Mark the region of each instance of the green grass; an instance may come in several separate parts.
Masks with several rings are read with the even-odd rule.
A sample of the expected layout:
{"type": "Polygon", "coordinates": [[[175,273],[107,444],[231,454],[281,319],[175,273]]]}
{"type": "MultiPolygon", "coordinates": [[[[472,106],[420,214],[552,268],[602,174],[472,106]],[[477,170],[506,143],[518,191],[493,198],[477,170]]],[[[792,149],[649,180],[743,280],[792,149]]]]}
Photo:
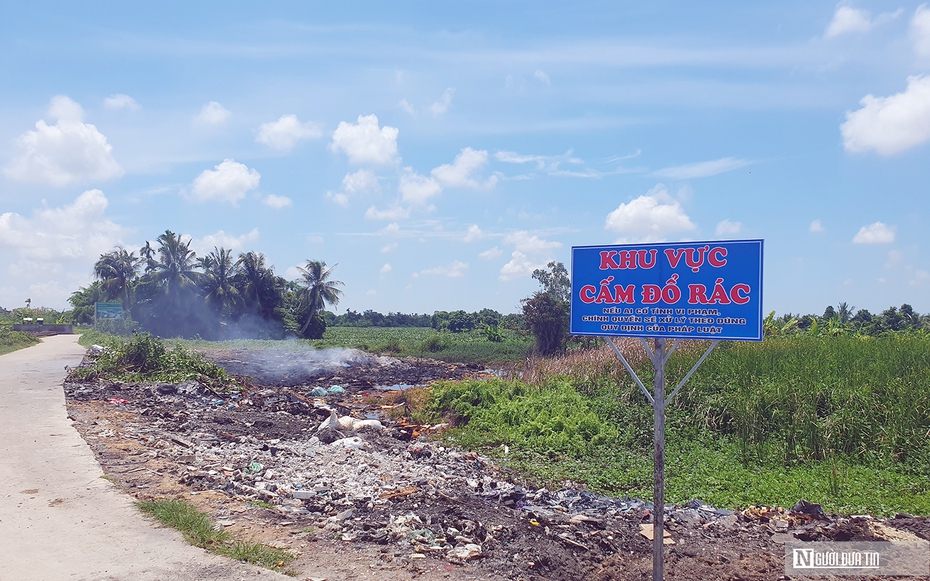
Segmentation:
{"type": "Polygon", "coordinates": [[[41,341],[38,338],[28,333],[20,331],[12,331],[12,326],[0,326],[0,355],[37,344],[41,341]]]}
{"type": "Polygon", "coordinates": [[[318,347],[351,347],[373,352],[404,356],[426,357],[454,363],[487,364],[525,361],[534,343],[531,338],[522,337],[510,330],[502,330],[503,341],[497,342],[489,341],[486,335],[478,330],[460,333],[439,332],[429,328],[389,328],[329,327],[324,334],[324,339],[312,343],[318,347]]]}
{"type": "MultiPolygon", "coordinates": [[[[930,516],[930,437],[930,337],[915,335],[866,339],[802,337],[772,340],[761,344],[727,344],[710,358],[667,412],[667,498],[678,503],[697,497],[719,506],[733,508],[756,504],[789,506],[801,498],[820,503],[829,511],[889,515],[899,511],[930,516]]],[[[570,479],[587,483],[591,489],[608,494],[652,498],[652,409],[630,379],[588,369],[584,376],[551,375],[533,384],[518,381],[442,382],[433,386],[417,420],[434,422],[444,418],[458,426],[444,436],[452,445],[486,452],[548,484],[570,479]]],[[[669,384],[685,374],[701,350],[689,348],[669,363],[669,384]]],[[[652,371],[641,369],[641,377],[649,385],[652,371]]]]}
{"type": "Polygon", "coordinates": [[[152,516],[164,524],[180,531],[186,540],[191,544],[240,561],[252,563],[263,567],[293,575],[294,571],[286,570],[285,566],[292,562],[295,558],[290,552],[254,542],[232,539],[226,531],[216,529],[208,516],[189,503],[180,499],[161,498],[137,503],[141,511],[152,516]]]}

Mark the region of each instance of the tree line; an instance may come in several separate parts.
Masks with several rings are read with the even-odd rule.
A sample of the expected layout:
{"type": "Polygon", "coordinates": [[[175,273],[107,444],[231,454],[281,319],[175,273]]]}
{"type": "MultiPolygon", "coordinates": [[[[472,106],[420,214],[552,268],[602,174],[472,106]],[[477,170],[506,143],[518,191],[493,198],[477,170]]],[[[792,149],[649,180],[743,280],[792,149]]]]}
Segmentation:
{"type": "Polygon", "coordinates": [[[477,329],[482,330],[488,327],[502,327],[515,330],[524,330],[524,319],[520,313],[502,314],[495,310],[486,308],[470,313],[463,310],[447,311],[436,311],[431,315],[425,314],[390,312],[386,315],[373,310],[366,310],[360,313],[350,309],[340,316],[330,312],[323,312],[327,326],[340,327],[411,327],[432,328],[439,331],[465,332],[477,329]]]}
{"type": "MultiPolygon", "coordinates": [[[[802,334],[829,336],[852,334],[863,336],[878,336],[896,333],[930,333],[930,314],[919,314],[907,303],[873,314],[866,309],[856,309],[843,301],[836,306],[828,306],[821,316],[812,314],[804,315],[788,313],[776,318],[773,311],[763,322],[764,333],[766,337],[802,334]]],[[[536,339],[536,351],[545,356],[564,351],[571,341],[582,343],[588,339],[577,337],[569,338],[571,282],[565,265],[559,262],[549,262],[546,269],[535,269],[532,275],[541,285],[542,289],[522,301],[525,324],[533,333],[536,339]]]]}
{"type": "Polygon", "coordinates": [[[295,282],[277,275],[262,253],[244,252],[234,258],[231,250],[220,247],[199,258],[190,247],[191,241],[167,230],[154,243],[146,242],[137,255],[120,246],[100,256],[94,266],[95,282],[73,293],[69,300],[73,308],[73,323],[90,324],[94,319],[94,305],[98,302],[121,302],[125,316],[142,330],[164,337],[199,337],[218,340],[244,337],[253,338],[280,339],[289,334],[312,339],[320,339],[325,331],[324,306],[337,304],[343,294],[341,281],[330,279],[334,269],[321,260],[307,260],[295,282]]]}

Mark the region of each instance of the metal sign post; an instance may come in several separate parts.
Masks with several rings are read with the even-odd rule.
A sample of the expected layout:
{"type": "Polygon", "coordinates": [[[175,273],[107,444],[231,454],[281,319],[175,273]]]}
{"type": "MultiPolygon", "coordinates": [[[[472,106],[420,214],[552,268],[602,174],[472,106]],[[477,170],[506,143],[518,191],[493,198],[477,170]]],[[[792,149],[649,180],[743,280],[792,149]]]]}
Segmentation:
{"type": "Polygon", "coordinates": [[[665,414],[668,405],[721,340],[761,341],[763,337],[762,320],[762,240],[700,242],[572,247],[571,335],[603,335],[654,409],[653,577],[653,581],[663,581],[664,566],[665,414]],[[670,394],[666,397],[666,364],[682,339],[711,340],[710,346],[670,394]],[[615,336],[638,337],[653,364],[654,380],[652,394],[645,386],[613,340],[615,336]],[[649,345],[647,338],[654,338],[654,348],[649,345]]]}
{"type": "Polygon", "coordinates": [[[713,341],[702,356],[675,388],[670,395],[666,398],[666,363],[680,343],[676,340],[668,350],[665,337],[655,338],[655,348],[651,349],[647,341],[641,337],[641,342],[652,362],[654,369],[654,383],[651,395],[612,339],[605,336],[605,341],[611,346],[654,409],[654,483],[653,506],[653,581],[662,581],[664,572],[664,536],[665,444],[665,409],[720,341],[713,341]]]}

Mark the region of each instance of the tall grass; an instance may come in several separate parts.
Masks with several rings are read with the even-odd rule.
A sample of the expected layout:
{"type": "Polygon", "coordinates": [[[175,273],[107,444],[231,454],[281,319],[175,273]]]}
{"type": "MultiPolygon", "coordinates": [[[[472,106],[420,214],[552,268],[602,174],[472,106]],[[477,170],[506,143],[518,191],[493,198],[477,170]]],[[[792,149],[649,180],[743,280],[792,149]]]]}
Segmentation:
{"type": "Polygon", "coordinates": [[[864,463],[896,463],[920,471],[930,465],[930,336],[900,334],[880,337],[817,337],[801,336],[771,339],[761,344],[737,343],[726,345],[717,355],[709,358],[675,405],[691,425],[735,436],[745,458],[761,462],[776,462],[788,465],[813,460],[828,460],[837,454],[864,463]]]}
{"type": "MultiPolygon", "coordinates": [[[[836,510],[885,514],[902,511],[930,514],[930,488],[925,479],[930,460],[930,336],[904,335],[871,338],[794,336],[751,343],[721,344],[667,411],[668,498],[681,501],[696,496],[727,506],[761,503],[792,503],[803,496],[836,510]]],[[[651,479],[652,409],[611,350],[593,349],[569,354],[559,359],[534,361],[521,381],[437,383],[420,413],[432,419],[444,417],[458,426],[447,435],[456,444],[499,455],[505,444],[511,449],[504,461],[550,482],[572,477],[602,492],[647,495],[651,479]]],[[[702,354],[706,344],[683,344],[667,367],[670,389],[702,354]]],[[[651,365],[638,342],[624,342],[621,347],[648,387],[652,380],[651,365]]]]}

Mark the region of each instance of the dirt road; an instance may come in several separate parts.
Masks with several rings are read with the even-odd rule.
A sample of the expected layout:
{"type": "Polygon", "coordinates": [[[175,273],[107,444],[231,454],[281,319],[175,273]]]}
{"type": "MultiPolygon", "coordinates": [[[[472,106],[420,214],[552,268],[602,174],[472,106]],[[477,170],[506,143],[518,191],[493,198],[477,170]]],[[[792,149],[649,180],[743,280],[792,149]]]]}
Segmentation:
{"type": "Polygon", "coordinates": [[[3,562],[0,566],[0,581],[144,581],[167,580],[190,581],[265,580],[290,579],[273,572],[221,558],[187,544],[176,531],[155,526],[132,505],[130,497],[117,491],[107,480],[89,447],[72,426],[66,412],[62,386],[66,365],[77,366],[85,350],[77,344],[77,335],[61,335],[45,338],[41,344],[0,357],[0,545],[3,562]]]}

